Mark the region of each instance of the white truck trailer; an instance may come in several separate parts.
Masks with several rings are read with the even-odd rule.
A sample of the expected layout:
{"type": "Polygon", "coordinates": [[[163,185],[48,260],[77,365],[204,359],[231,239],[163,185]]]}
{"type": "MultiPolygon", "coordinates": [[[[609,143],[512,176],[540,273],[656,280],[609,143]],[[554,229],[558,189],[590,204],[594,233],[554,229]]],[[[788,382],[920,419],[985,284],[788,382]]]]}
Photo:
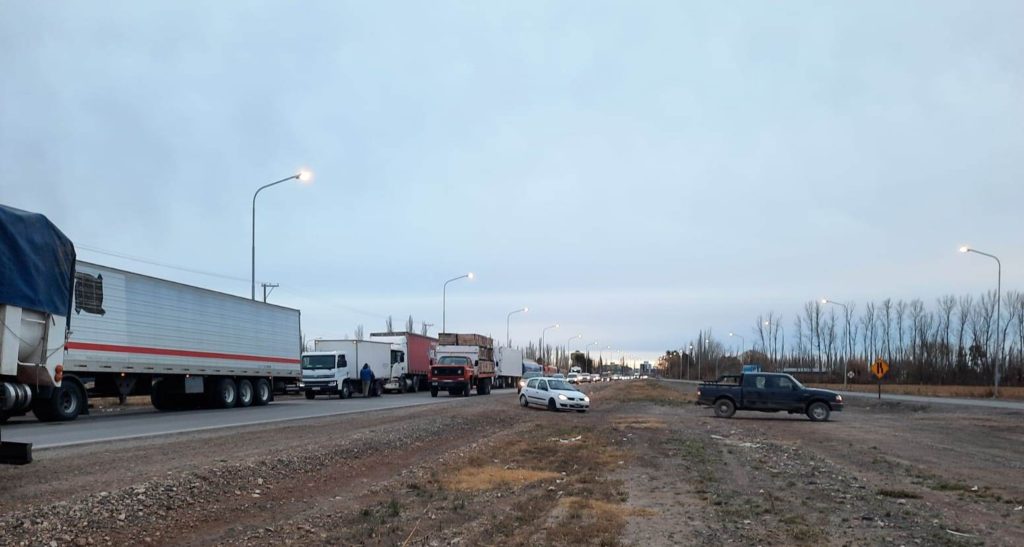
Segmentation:
{"type": "Polygon", "coordinates": [[[378,396],[384,392],[384,384],[394,377],[402,378],[406,375],[407,369],[403,353],[393,348],[392,343],[360,340],[332,340],[316,339],[314,343],[314,351],[302,353],[302,381],[300,387],[304,392],[307,399],[313,399],[318,395],[327,395],[338,394],[342,399],[346,399],[357,393],[362,394],[360,373],[364,364],[368,365],[374,376],[375,380],[370,387],[369,396],[378,396]]]}
{"type": "Polygon", "coordinates": [[[496,376],[494,382],[494,388],[514,388],[523,374],[523,351],[507,347],[499,347],[497,353],[495,361],[496,376]]]}
{"type": "Polygon", "coordinates": [[[88,396],[150,395],[153,405],[162,410],[201,406],[219,408],[268,404],[275,390],[300,380],[300,311],[76,260],[72,244],[64,238],[66,244],[41,241],[36,237],[47,224],[51,233],[63,235],[44,217],[0,206],[0,268],[22,280],[5,279],[0,289],[0,316],[5,324],[0,340],[0,422],[31,410],[42,421],[69,421],[88,411],[88,396]],[[67,291],[66,310],[47,305],[46,300],[59,301],[61,291],[67,291]],[[23,304],[32,295],[45,302],[36,306],[23,304]],[[18,217],[38,217],[31,226],[18,217]],[[41,259],[49,256],[62,256],[69,260],[41,259]],[[61,252],[44,249],[48,244],[61,252]]]}

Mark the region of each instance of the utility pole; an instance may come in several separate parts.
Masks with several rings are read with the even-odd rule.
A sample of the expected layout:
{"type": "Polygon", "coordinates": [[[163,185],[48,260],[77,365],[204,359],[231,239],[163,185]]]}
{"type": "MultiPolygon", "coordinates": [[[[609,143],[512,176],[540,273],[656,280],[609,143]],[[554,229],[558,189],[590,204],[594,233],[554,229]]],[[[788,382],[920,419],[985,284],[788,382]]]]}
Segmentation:
{"type": "Polygon", "coordinates": [[[279,284],[273,283],[261,283],[263,290],[263,301],[265,304],[270,293],[272,293],[273,289],[279,287],[279,284]],[[268,287],[270,290],[268,293],[268,287]]]}

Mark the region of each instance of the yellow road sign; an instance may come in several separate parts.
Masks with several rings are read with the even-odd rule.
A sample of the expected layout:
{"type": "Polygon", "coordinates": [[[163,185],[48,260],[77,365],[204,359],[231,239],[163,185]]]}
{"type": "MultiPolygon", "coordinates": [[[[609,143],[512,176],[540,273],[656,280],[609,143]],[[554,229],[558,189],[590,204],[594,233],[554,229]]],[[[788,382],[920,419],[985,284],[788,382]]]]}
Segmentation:
{"type": "Polygon", "coordinates": [[[880,379],[886,375],[889,370],[889,366],[887,362],[883,359],[879,357],[870,365],[870,372],[880,379]]]}

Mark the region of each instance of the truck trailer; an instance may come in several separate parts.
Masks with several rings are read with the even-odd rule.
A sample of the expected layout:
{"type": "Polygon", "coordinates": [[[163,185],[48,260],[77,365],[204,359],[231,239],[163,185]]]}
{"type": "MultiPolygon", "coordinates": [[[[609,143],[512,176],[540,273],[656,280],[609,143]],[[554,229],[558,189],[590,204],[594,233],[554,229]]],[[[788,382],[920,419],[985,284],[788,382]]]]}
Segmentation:
{"type": "Polygon", "coordinates": [[[440,333],[435,362],[431,367],[430,378],[431,397],[436,397],[440,391],[446,391],[451,395],[468,396],[475,386],[478,395],[489,395],[495,375],[494,348],[492,339],[486,336],[474,334],[440,333]]]}
{"type": "Polygon", "coordinates": [[[368,365],[375,379],[370,386],[368,396],[378,396],[383,393],[385,383],[394,376],[403,377],[407,370],[402,352],[392,348],[392,344],[388,342],[357,340],[334,340],[316,339],[314,343],[314,351],[303,353],[302,358],[302,382],[300,387],[304,392],[306,398],[312,400],[318,395],[328,395],[337,394],[341,399],[346,399],[357,393],[362,394],[360,373],[364,364],[368,365]]]}
{"type": "Polygon", "coordinates": [[[30,214],[0,206],[0,256],[22,276],[35,276],[31,283],[22,282],[23,293],[47,296],[68,288],[67,309],[37,309],[29,314],[0,296],[4,325],[19,325],[15,333],[6,328],[2,339],[3,373],[0,383],[27,386],[33,399],[26,405],[22,386],[15,405],[0,404],[0,420],[31,410],[42,421],[69,421],[88,411],[88,396],[114,396],[123,400],[131,394],[149,395],[154,406],[161,410],[201,407],[225,408],[267,405],[275,393],[300,380],[300,311],[149,276],[76,260],[70,240],[61,248],[67,263],[35,260],[45,252],[37,248],[25,257],[26,244],[34,244],[13,216],[30,214]],[[17,360],[17,374],[10,375],[17,360]]]}
{"type": "Polygon", "coordinates": [[[498,347],[495,365],[496,370],[495,374],[494,387],[499,389],[514,387],[522,376],[524,372],[524,360],[523,351],[507,347],[498,347]]]}
{"type": "Polygon", "coordinates": [[[428,387],[430,368],[434,361],[438,339],[410,332],[383,332],[370,334],[370,340],[391,343],[393,350],[402,352],[407,368],[404,374],[400,376],[392,375],[384,387],[385,391],[404,392],[415,392],[428,387]]]}

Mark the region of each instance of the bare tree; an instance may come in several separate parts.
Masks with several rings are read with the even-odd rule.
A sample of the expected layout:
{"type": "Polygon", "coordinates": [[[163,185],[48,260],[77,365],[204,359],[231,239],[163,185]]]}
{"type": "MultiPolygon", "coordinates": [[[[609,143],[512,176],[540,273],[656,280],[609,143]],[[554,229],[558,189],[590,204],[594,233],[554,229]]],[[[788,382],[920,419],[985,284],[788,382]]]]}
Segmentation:
{"type": "Polygon", "coordinates": [[[356,327],[353,337],[356,340],[364,340],[364,326],[361,324],[356,327]]]}

